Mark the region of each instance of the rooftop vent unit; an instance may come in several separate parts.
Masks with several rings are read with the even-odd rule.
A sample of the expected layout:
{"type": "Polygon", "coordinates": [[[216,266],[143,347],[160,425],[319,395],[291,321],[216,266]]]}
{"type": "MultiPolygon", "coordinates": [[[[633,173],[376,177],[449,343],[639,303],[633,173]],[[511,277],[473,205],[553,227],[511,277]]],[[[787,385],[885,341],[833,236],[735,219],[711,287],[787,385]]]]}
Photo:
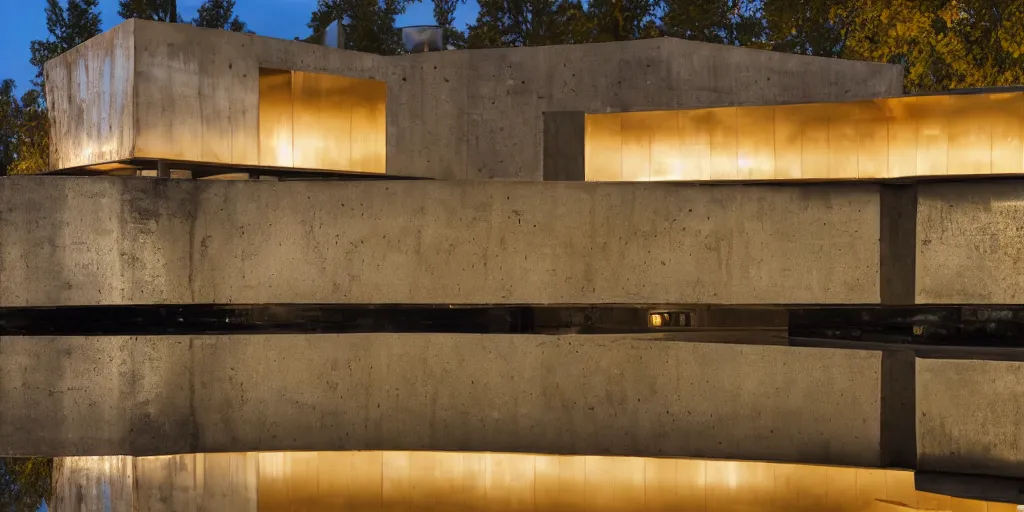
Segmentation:
{"type": "Polygon", "coordinates": [[[405,27],[401,29],[402,37],[405,48],[409,53],[418,53],[430,51],[440,51],[444,49],[443,45],[442,28],[438,26],[433,26],[425,25],[423,26],[415,26],[405,27]]]}
{"type": "Polygon", "coordinates": [[[313,35],[310,42],[321,45],[333,48],[344,49],[345,45],[344,28],[340,20],[335,20],[324,30],[313,35]]]}

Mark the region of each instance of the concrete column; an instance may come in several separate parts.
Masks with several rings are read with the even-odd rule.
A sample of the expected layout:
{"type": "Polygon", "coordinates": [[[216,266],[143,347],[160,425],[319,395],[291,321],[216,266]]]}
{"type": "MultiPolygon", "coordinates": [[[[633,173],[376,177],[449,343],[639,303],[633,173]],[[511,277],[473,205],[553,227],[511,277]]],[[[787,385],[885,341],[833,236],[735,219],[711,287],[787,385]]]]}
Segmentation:
{"type": "Polygon", "coordinates": [[[580,111],[569,111],[565,112],[544,112],[543,155],[543,181],[585,181],[585,113],[580,111]]]}

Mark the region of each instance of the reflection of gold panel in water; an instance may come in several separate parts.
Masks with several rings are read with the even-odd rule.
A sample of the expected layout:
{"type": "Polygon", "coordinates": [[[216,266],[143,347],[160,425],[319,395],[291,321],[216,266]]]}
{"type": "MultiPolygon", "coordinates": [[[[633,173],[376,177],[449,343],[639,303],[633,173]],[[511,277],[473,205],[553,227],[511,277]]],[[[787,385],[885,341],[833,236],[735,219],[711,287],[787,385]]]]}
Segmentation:
{"type": "Polygon", "coordinates": [[[128,495],[138,510],[348,510],[352,511],[525,510],[569,512],[596,511],[648,511],[879,512],[913,509],[961,512],[1015,512],[1015,505],[952,498],[915,490],[913,472],[888,470],[737,461],[487,453],[367,452],[299,452],[202,454],[136,458],[76,457],[65,459],[55,494],[57,504],[83,496],[97,498],[102,493],[87,486],[108,483],[115,489],[122,487],[126,473],[134,473],[134,496],[128,495]],[[127,459],[131,462],[116,464],[114,459],[127,459]]]}
{"type": "Polygon", "coordinates": [[[1014,92],[889,98],[869,101],[776,106],[728,107],[704,109],[587,115],[586,178],[592,181],[611,181],[616,173],[605,156],[621,151],[623,166],[619,181],[669,180],[702,181],[709,180],[866,179],[930,176],[1024,173],[1024,92],[1014,92]],[[620,119],[621,136],[610,134],[615,118],[620,119]],[[679,128],[673,130],[673,115],[679,128]]]}
{"type": "Polygon", "coordinates": [[[382,82],[331,75],[269,70],[260,70],[260,165],[309,169],[384,173],[386,165],[386,85],[382,82]]]}
{"type": "Polygon", "coordinates": [[[259,510],[345,509],[358,511],[397,510],[481,510],[624,511],[647,510],[725,511],[884,511],[892,507],[878,500],[886,500],[925,510],[1004,512],[997,504],[955,499],[914,490],[912,472],[733,461],[482,453],[392,452],[311,453],[260,454],[259,510]]]}

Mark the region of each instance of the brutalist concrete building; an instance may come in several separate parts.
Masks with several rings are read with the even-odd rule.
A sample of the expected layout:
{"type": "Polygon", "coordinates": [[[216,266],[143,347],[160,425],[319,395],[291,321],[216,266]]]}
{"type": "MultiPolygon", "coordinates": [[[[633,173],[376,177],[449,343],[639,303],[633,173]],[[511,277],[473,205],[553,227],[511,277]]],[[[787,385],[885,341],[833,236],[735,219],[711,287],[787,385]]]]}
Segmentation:
{"type": "Polygon", "coordinates": [[[154,22],[129,21],[46,64],[52,174],[0,179],[0,454],[59,457],[55,509],[80,510],[454,510],[1015,510],[1024,464],[1020,451],[1024,374],[1020,353],[1024,201],[1024,93],[1014,88],[903,96],[900,66],[790,55],[669,39],[587,45],[424,52],[386,58],[299,42],[154,22]]]}

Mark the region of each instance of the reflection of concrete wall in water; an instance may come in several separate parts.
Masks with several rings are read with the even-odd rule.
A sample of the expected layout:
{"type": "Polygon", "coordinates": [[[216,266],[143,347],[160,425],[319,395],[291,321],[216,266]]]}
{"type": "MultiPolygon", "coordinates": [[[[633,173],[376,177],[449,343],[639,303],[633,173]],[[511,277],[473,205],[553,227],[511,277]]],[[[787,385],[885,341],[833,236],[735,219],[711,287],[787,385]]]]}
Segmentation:
{"type": "Polygon", "coordinates": [[[915,490],[913,472],[734,461],[481,453],[400,452],[279,452],[271,453],[207,454],[135,458],[129,467],[111,465],[105,457],[66,459],[55,490],[55,510],[100,511],[103,503],[95,488],[108,480],[118,489],[135,489],[135,495],[114,494],[113,510],[127,510],[133,501],[136,510],[159,511],[167,510],[226,511],[329,510],[373,511],[394,510],[457,510],[616,511],[661,510],[711,511],[758,510],[766,512],[803,510],[826,511],[895,511],[901,509],[879,499],[919,509],[961,512],[1013,512],[1015,505],[965,500],[915,490]],[[106,473],[106,481],[94,476],[106,473]]]}
{"type": "Polygon", "coordinates": [[[986,94],[963,94],[892,98],[853,102],[598,114],[586,115],[586,180],[597,181],[837,179],[1024,173],[1024,91],[986,94]]]}

